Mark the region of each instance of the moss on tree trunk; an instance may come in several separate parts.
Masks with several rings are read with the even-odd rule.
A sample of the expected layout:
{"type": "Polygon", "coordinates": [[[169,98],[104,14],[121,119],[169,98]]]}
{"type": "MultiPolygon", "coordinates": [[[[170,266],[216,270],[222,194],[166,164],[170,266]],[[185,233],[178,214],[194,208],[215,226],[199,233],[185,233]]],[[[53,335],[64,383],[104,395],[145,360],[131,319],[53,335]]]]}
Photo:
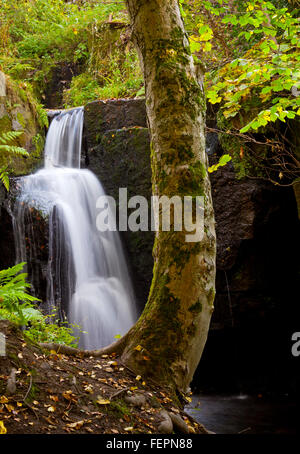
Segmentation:
{"type": "Polygon", "coordinates": [[[152,183],[154,196],[204,196],[205,207],[204,236],[202,242],[190,243],[185,241],[186,232],[172,231],[172,222],[170,232],[159,231],[156,236],[153,253],[154,257],[154,268],[152,284],[147,304],[139,320],[129,332],[122,358],[127,365],[141,374],[152,378],[162,384],[168,384],[181,391],[185,391],[189,384],[200,359],[206,341],[213,305],[215,290],[215,230],[209,178],[207,172],[207,160],[205,152],[204,124],[205,120],[205,98],[191,54],[189,44],[182,21],[177,0],[160,1],[128,0],[127,4],[131,19],[133,37],[140,55],[145,80],[147,113],[151,137],[152,183]]]}

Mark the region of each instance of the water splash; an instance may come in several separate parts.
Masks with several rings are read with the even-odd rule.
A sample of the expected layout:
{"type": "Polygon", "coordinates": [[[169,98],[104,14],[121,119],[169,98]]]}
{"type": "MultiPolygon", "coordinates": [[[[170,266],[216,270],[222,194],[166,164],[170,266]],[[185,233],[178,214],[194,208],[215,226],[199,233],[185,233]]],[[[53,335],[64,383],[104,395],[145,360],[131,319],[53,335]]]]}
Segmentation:
{"type": "Polygon", "coordinates": [[[45,167],[36,173],[20,180],[21,190],[15,208],[15,232],[18,257],[18,261],[27,261],[24,229],[26,214],[32,207],[47,216],[49,224],[49,255],[47,269],[47,295],[45,308],[49,313],[54,307],[59,307],[61,312],[65,312],[69,321],[80,325],[85,333],[80,333],[80,347],[87,349],[95,349],[111,343],[116,335],[123,335],[132,325],[136,318],[134,296],[129,275],[118,232],[113,231],[99,232],[96,227],[96,200],[105,194],[101,184],[93,173],[88,170],[80,170],[80,160],[83,114],[83,108],[62,113],[54,118],[48,131],[45,149],[45,167]]]}

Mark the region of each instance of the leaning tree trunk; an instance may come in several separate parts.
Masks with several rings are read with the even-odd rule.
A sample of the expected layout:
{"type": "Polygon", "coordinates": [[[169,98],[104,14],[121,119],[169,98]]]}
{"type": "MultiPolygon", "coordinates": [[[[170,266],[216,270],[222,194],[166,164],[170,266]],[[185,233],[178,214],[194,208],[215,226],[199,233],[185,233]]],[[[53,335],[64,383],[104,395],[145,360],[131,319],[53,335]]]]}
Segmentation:
{"type": "Polygon", "coordinates": [[[131,20],[133,37],[139,53],[145,79],[147,112],[151,139],[152,180],[154,194],[160,196],[204,196],[205,203],[204,220],[204,236],[201,242],[185,242],[186,232],[162,231],[157,232],[153,251],[154,261],[153,280],[147,304],[140,318],[127,335],[122,359],[128,366],[142,375],[153,378],[159,384],[168,384],[181,391],[185,391],[190,383],[201,356],[206,340],[213,308],[215,289],[215,227],[205,149],[204,125],[205,121],[205,97],[190,50],[188,39],[185,32],[177,0],[126,0],[131,20]]]}

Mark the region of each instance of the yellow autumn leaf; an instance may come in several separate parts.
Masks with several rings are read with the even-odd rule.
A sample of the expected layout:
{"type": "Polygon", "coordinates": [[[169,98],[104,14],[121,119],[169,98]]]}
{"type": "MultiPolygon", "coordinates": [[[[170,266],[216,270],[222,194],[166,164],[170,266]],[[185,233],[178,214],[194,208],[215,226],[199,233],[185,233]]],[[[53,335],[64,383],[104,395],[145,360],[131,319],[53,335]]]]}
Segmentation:
{"type": "Polygon", "coordinates": [[[2,395],[0,398],[0,403],[3,404],[8,402],[8,400],[6,396],[2,395]]]}
{"type": "Polygon", "coordinates": [[[106,399],[105,399],[100,398],[96,400],[96,404],[97,403],[100,405],[106,405],[110,404],[110,400],[106,399]]]}
{"type": "Polygon", "coordinates": [[[6,434],[7,432],[7,430],[3,422],[4,421],[0,421],[0,434],[6,434]]]}
{"type": "Polygon", "coordinates": [[[134,349],[134,350],[139,351],[143,350],[142,349],[142,346],[141,345],[137,345],[134,349]]]}
{"type": "Polygon", "coordinates": [[[55,412],[56,408],[52,406],[49,406],[47,410],[47,411],[53,413],[51,412],[55,412]]]}
{"type": "Polygon", "coordinates": [[[108,364],[110,366],[116,366],[119,364],[115,361],[109,361],[108,364]]]}
{"type": "Polygon", "coordinates": [[[72,423],[67,424],[67,428],[68,427],[76,429],[80,429],[83,425],[85,421],[84,420],[80,420],[82,421],[79,421],[72,423]]]}

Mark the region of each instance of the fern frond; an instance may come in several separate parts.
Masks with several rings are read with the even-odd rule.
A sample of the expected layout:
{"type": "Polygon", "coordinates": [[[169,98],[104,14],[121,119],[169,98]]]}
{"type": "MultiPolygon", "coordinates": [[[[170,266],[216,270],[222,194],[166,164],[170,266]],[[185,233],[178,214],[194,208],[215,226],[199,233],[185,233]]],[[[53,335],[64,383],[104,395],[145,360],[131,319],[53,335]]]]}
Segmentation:
{"type": "Polygon", "coordinates": [[[9,145],[5,144],[7,145],[0,145],[0,153],[3,152],[7,152],[12,154],[25,156],[29,156],[29,154],[24,148],[12,145],[9,145]]]}
{"type": "Polygon", "coordinates": [[[0,168],[0,179],[7,191],[9,191],[9,182],[8,171],[7,173],[6,168],[2,168],[1,170],[0,168]]]}
{"type": "Polygon", "coordinates": [[[10,281],[12,277],[13,277],[20,273],[23,269],[26,264],[26,262],[22,262],[10,268],[2,270],[0,270],[0,286],[4,284],[3,283],[10,281]]]}
{"type": "Polygon", "coordinates": [[[23,131],[9,131],[7,132],[3,132],[0,136],[0,143],[5,144],[6,144],[9,142],[11,142],[22,135],[23,133],[23,131]]]}
{"type": "Polygon", "coordinates": [[[22,325],[26,324],[26,319],[23,312],[27,307],[31,307],[32,303],[40,300],[27,293],[27,289],[31,286],[26,281],[27,273],[21,273],[25,264],[24,262],[0,271],[0,318],[1,316],[1,311],[9,314],[14,317],[16,322],[22,325]]]}

